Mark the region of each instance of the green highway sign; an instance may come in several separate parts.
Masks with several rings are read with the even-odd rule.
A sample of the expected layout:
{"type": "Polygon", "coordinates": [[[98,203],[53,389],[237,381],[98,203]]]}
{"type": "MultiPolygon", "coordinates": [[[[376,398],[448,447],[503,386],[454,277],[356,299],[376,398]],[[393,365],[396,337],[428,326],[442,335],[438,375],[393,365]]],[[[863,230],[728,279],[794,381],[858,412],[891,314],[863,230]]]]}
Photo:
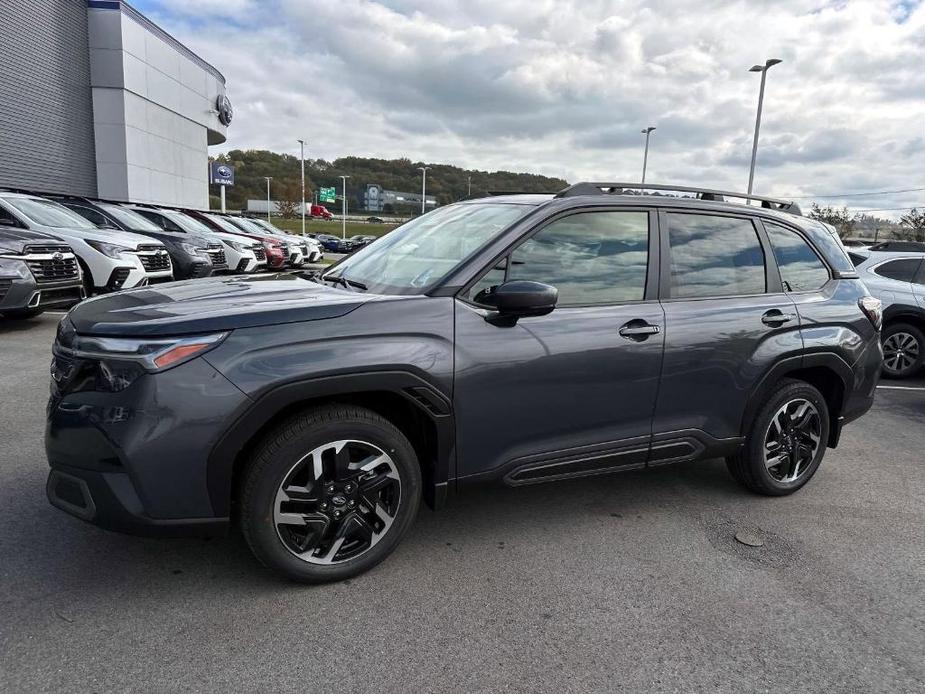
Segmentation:
{"type": "Polygon", "coordinates": [[[336,202],[336,191],[334,187],[321,187],[319,190],[319,203],[332,203],[336,202]]]}

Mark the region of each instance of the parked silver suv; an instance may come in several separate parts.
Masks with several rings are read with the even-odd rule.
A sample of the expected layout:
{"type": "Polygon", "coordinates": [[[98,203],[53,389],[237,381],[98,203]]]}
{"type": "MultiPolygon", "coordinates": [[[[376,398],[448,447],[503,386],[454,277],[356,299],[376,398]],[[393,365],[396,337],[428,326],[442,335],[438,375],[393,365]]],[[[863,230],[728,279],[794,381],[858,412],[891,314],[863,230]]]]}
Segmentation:
{"type": "Polygon", "coordinates": [[[895,378],[906,378],[914,375],[921,370],[925,356],[925,261],[925,252],[887,252],[854,250],[849,253],[861,277],[873,296],[879,298],[883,304],[884,318],[882,337],[884,356],[883,374],[895,378]]]}

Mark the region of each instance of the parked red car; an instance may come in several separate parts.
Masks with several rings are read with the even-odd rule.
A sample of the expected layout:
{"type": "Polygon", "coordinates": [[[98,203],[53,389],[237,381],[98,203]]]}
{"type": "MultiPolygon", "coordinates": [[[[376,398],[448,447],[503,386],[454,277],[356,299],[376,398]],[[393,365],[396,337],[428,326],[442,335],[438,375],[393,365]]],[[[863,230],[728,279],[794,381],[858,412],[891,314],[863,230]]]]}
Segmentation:
{"type": "Polygon", "coordinates": [[[201,211],[184,208],[183,212],[215,230],[221,232],[235,234],[253,239],[262,243],[266,251],[268,269],[279,269],[286,266],[289,256],[289,248],[284,239],[267,235],[261,235],[245,232],[219,213],[201,211]]]}

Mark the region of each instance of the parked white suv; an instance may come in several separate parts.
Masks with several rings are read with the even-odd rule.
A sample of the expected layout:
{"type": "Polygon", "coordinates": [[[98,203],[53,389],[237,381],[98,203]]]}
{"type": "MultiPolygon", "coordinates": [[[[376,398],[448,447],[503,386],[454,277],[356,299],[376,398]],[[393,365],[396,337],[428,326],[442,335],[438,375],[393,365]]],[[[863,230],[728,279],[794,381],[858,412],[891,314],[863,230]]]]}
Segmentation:
{"type": "Polygon", "coordinates": [[[0,191],[0,206],[16,219],[23,228],[50,234],[63,240],[71,247],[81,264],[87,293],[113,291],[147,285],[151,281],[172,279],[172,264],[164,244],[150,237],[112,229],[101,229],[81,216],[53,201],[31,195],[0,191]]]}
{"type": "Polygon", "coordinates": [[[304,246],[304,253],[305,261],[311,263],[316,263],[323,259],[323,248],[316,240],[309,237],[296,234],[290,234],[278,228],[265,220],[258,218],[246,218],[246,222],[253,224],[258,226],[266,232],[275,236],[288,239],[291,244],[296,245],[304,246]]]}

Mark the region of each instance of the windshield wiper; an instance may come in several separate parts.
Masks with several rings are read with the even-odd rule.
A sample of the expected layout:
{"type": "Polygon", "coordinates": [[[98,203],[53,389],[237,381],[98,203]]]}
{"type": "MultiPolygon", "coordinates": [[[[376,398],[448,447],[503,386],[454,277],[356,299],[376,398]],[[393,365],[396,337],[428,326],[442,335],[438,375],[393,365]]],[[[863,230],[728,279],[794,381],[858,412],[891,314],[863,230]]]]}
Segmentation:
{"type": "Polygon", "coordinates": [[[357,288],[364,291],[368,289],[367,285],[361,282],[343,277],[339,275],[323,275],[322,279],[326,281],[330,281],[336,284],[339,284],[346,288],[357,288]]]}

